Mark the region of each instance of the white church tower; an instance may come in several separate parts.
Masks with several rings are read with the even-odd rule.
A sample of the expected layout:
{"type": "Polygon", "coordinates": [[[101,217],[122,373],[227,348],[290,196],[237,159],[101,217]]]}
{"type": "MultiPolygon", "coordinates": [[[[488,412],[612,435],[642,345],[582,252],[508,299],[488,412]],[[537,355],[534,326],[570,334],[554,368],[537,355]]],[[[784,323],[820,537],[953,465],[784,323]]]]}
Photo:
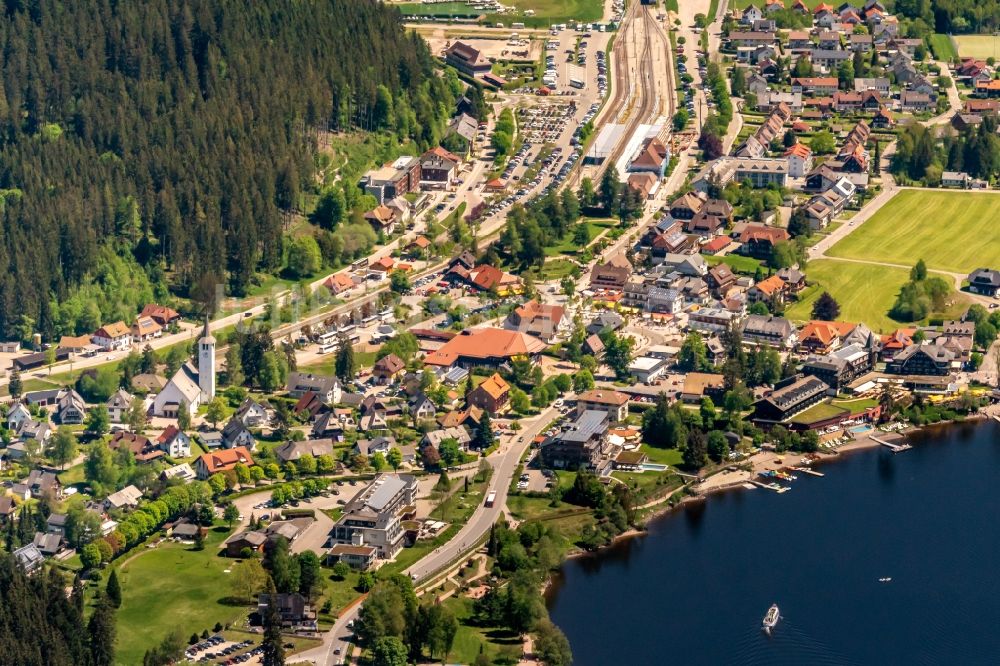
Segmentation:
{"type": "Polygon", "coordinates": [[[210,334],[208,316],[206,315],[203,334],[198,344],[198,352],[199,386],[201,393],[201,401],[203,405],[215,397],[216,382],[215,345],[215,338],[210,334]]]}

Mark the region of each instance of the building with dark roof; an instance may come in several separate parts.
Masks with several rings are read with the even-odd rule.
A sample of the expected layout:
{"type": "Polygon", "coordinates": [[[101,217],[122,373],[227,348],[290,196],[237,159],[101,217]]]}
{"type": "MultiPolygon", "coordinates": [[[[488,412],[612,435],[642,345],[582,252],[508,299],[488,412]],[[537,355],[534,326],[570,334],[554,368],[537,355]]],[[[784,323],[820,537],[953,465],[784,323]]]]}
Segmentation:
{"type": "Polygon", "coordinates": [[[815,376],[795,377],[781,383],[769,394],[755,404],[753,420],[757,422],[775,424],[786,421],[795,415],[822,401],[826,396],[828,389],[827,383],[815,376]]]}
{"type": "Polygon", "coordinates": [[[541,447],[542,458],[546,465],[553,468],[574,470],[581,467],[596,468],[601,458],[607,453],[610,446],[606,435],[608,428],[608,416],[607,411],[587,410],[562,431],[544,441],[541,447]]]}

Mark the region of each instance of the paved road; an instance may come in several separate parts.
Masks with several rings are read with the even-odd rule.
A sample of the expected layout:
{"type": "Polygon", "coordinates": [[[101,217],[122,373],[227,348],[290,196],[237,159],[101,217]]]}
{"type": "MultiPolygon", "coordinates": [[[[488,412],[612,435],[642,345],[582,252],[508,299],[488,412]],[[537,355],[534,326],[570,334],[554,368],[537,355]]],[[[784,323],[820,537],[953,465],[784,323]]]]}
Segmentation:
{"type": "MultiPolygon", "coordinates": [[[[534,418],[521,421],[522,429],[513,440],[505,444],[487,459],[494,469],[488,491],[496,491],[497,497],[493,507],[488,508],[481,504],[454,538],[413,565],[405,571],[419,584],[469,551],[489,530],[503,512],[506,503],[509,486],[522,456],[530,445],[531,440],[559,415],[556,408],[549,408],[534,418]]],[[[361,605],[358,604],[342,615],[331,629],[323,635],[323,645],[295,656],[298,661],[307,661],[323,666],[330,666],[341,663],[352,633],[346,626],[358,617],[361,605]]]]}

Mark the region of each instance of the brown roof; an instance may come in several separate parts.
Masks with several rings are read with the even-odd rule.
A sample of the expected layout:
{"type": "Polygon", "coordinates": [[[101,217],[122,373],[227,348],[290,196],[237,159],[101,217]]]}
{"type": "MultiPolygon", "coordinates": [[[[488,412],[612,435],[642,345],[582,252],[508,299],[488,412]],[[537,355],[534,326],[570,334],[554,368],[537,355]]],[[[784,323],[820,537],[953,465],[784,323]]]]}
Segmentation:
{"type": "Polygon", "coordinates": [[[237,463],[241,463],[251,466],[255,464],[248,450],[244,447],[240,446],[232,449],[222,449],[201,455],[198,460],[202,462],[210,474],[233,469],[237,463]]]}
{"type": "Polygon", "coordinates": [[[685,376],[683,389],[682,393],[690,395],[703,395],[706,388],[722,389],[725,385],[724,376],[720,374],[692,372],[685,376]]]}
{"type": "Polygon", "coordinates": [[[179,318],[179,313],[171,308],[157,304],[153,303],[145,305],[139,316],[146,316],[151,317],[162,324],[173,320],[179,318]]]}
{"type": "Polygon", "coordinates": [[[130,329],[121,320],[113,323],[105,325],[98,329],[94,336],[104,337],[110,339],[130,334],[130,329]]]}
{"type": "Polygon", "coordinates": [[[819,321],[815,320],[809,322],[802,328],[799,337],[801,343],[809,339],[816,339],[824,345],[827,345],[838,337],[844,337],[850,334],[857,325],[853,323],[833,321],[819,321]]]}
{"type": "Polygon", "coordinates": [[[591,389],[578,396],[578,401],[592,403],[611,405],[619,405],[626,404],[630,398],[627,394],[612,390],[591,389]]]}
{"type": "Polygon", "coordinates": [[[632,166],[659,168],[663,164],[667,157],[668,151],[666,147],[659,139],[654,137],[645,143],[636,159],[632,161],[632,166]]]}
{"type": "Polygon", "coordinates": [[[467,329],[446,343],[438,350],[428,355],[425,361],[428,365],[451,366],[461,357],[480,359],[520,356],[537,353],[545,349],[545,344],[537,339],[519,332],[493,328],[484,328],[480,329],[467,329]]]}
{"type": "Polygon", "coordinates": [[[384,373],[394,374],[399,372],[405,367],[405,363],[400,358],[394,354],[391,353],[386,356],[378,360],[374,365],[374,370],[384,373]]]}
{"type": "Polygon", "coordinates": [[[475,390],[481,390],[485,392],[494,399],[499,399],[510,390],[510,385],[497,373],[494,374],[479,384],[475,390]]]}
{"type": "Polygon", "coordinates": [[[780,278],[776,274],[757,283],[755,286],[758,290],[770,296],[783,290],[785,286],[785,282],[780,278]]]}

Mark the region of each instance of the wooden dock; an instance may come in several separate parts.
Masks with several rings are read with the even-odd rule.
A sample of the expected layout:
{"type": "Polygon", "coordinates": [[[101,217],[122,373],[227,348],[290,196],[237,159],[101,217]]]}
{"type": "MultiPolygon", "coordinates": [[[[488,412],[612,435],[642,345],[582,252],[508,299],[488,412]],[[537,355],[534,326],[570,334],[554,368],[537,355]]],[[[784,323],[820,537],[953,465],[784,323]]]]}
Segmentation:
{"type": "Polygon", "coordinates": [[[878,438],[873,435],[869,435],[870,439],[887,448],[895,454],[912,448],[911,444],[893,444],[887,441],[878,438]]]}
{"type": "Polygon", "coordinates": [[[759,481],[752,482],[757,486],[765,489],[772,490],[780,494],[789,491],[790,487],[780,485],[776,483],[765,484],[759,481]]]}
{"type": "Polygon", "coordinates": [[[824,477],[825,474],[804,466],[791,467],[792,470],[818,477],[824,477]]]}

